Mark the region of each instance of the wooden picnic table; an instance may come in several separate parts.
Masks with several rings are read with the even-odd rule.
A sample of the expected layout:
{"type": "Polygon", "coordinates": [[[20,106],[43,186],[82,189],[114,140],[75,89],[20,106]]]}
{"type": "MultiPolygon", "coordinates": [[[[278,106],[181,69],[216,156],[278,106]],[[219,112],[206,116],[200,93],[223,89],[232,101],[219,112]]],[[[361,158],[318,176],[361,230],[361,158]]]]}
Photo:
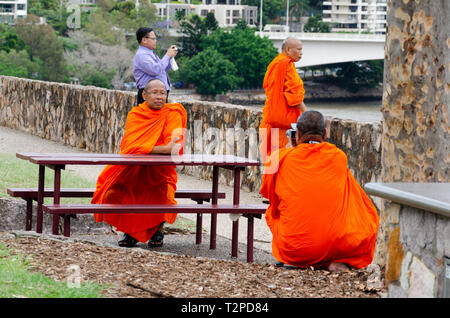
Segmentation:
{"type": "MultiPolygon", "coordinates": [[[[233,171],[233,204],[219,209],[211,209],[210,249],[216,249],[217,213],[224,213],[228,211],[232,213],[240,213],[240,172],[249,166],[259,166],[261,162],[232,155],[195,154],[173,155],[117,154],[79,153],[16,153],[17,157],[39,165],[36,230],[37,233],[42,233],[43,219],[43,205],[45,185],[45,166],[54,170],[54,182],[53,205],[59,205],[61,196],[61,171],[67,165],[153,165],[212,166],[212,191],[211,207],[217,207],[218,201],[219,168],[229,169],[233,171]]],[[[238,246],[238,219],[232,224],[232,256],[237,258],[238,246]]],[[[253,261],[253,214],[248,219],[248,244],[251,240],[251,253],[248,246],[247,261],[253,261]]],[[[53,214],[53,233],[58,235],[59,219],[59,214],[53,214]]],[[[177,205],[165,209],[166,214],[169,210],[177,211],[177,205]]],[[[70,224],[69,215],[64,215],[65,224],[70,224]]],[[[184,208],[187,213],[192,213],[192,209],[184,208]]]]}

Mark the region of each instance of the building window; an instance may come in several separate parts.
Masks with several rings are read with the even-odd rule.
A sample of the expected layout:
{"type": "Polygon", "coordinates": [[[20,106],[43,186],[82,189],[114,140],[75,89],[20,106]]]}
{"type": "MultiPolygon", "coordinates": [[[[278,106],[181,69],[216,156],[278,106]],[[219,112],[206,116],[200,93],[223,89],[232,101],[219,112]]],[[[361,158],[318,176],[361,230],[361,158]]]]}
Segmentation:
{"type": "Polygon", "coordinates": [[[26,10],[26,5],[24,4],[17,4],[17,10],[26,10]]]}
{"type": "Polygon", "coordinates": [[[206,16],[208,12],[209,11],[204,9],[202,10],[201,11],[200,15],[204,17],[205,16],[206,16]]]}
{"type": "Polygon", "coordinates": [[[230,19],[226,19],[226,24],[230,25],[228,24],[230,24],[230,19]]]}
{"type": "Polygon", "coordinates": [[[233,10],[233,17],[239,17],[239,10],[233,10]]]}
{"type": "Polygon", "coordinates": [[[226,10],[226,17],[230,17],[230,10],[226,10]]]}

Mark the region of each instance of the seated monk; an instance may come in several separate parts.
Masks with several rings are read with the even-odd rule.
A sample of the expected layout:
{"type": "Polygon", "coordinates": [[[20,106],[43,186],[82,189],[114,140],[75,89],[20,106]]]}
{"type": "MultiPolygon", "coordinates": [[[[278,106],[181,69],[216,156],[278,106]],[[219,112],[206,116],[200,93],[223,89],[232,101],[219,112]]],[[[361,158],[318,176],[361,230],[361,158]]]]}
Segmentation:
{"type": "MultiPolygon", "coordinates": [[[[182,154],[183,135],[187,120],[187,115],[183,106],[176,103],[166,103],[167,92],[164,83],[156,79],[148,82],[143,92],[144,102],[135,107],[128,113],[124,135],[121,142],[121,154],[182,154]]],[[[93,196],[92,203],[103,204],[176,204],[175,197],[177,174],[174,166],[161,166],[107,165],[97,179],[96,190],[93,196]]],[[[175,221],[177,215],[172,213],[144,214],[125,213],[121,214],[94,214],[96,222],[106,222],[115,227],[125,235],[119,242],[119,246],[132,247],[136,245],[137,241],[144,243],[148,242],[149,247],[161,246],[163,241],[162,227],[165,221],[171,224],[175,221]]]]}
{"type": "MultiPolygon", "coordinates": [[[[379,220],[375,207],[358,183],[348,168],[346,155],[334,145],[324,141],[326,137],[325,120],[321,113],[316,111],[306,111],[297,120],[296,147],[278,149],[279,160],[277,173],[271,174],[264,174],[260,191],[263,196],[269,199],[269,206],[266,212],[266,221],[273,235],[272,246],[272,254],[280,263],[301,268],[311,267],[332,271],[366,267],[372,262],[374,253],[379,220]]],[[[270,166],[270,161],[277,159],[275,152],[266,164],[270,166]]]]}

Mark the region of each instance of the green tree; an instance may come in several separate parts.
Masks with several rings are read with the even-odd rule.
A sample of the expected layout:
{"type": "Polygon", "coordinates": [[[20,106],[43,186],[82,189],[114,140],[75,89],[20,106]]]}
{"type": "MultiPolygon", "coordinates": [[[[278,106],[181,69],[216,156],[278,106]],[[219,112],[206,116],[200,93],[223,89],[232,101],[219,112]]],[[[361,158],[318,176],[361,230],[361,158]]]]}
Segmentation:
{"type": "MultiPolygon", "coordinates": [[[[30,0],[28,3],[28,13],[41,17],[45,18],[47,23],[51,25],[59,36],[67,36],[68,29],[67,20],[72,13],[67,11],[67,6],[66,8],[65,2],[57,0],[30,0]]],[[[81,13],[82,15],[85,13],[81,13]]]]}
{"type": "Polygon", "coordinates": [[[329,67],[338,69],[337,73],[338,81],[335,77],[332,81],[338,83],[342,87],[351,92],[356,92],[363,87],[375,87],[383,82],[383,74],[384,60],[374,60],[372,61],[362,61],[334,64],[329,66],[329,67]]]}
{"type": "Polygon", "coordinates": [[[256,35],[254,30],[241,24],[240,27],[234,28],[229,32],[219,29],[211,33],[211,35],[205,38],[202,45],[203,49],[212,48],[224,56],[236,66],[238,76],[243,79],[242,86],[247,87],[254,88],[263,86],[262,85],[266,69],[271,60],[278,54],[277,50],[269,39],[260,37],[256,35]]]}
{"type": "Polygon", "coordinates": [[[19,77],[24,78],[33,78],[33,74],[39,69],[39,65],[38,61],[33,62],[30,60],[28,52],[24,50],[18,52],[13,49],[8,52],[4,51],[0,51],[0,74],[2,75],[19,77]]]}
{"type": "Polygon", "coordinates": [[[115,74],[115,70],[109,69],[110,70],[99,69],[92,66],[88,64],[83,66],[77,65],[77,72],[80,76],[79,78],[80,84],[85,85],[90,85],[98,87],[101,87],[109,89],[113,88],[111,82],[115,74]]]}
{"type": "Polygon", "coordinates": [[[13,28],[9,27],[8,25],[4,25],[0,24],[0,51],[4,51],[9,52],[12,50],[20,51],[26,49],[30,50],[29,49],[26,45],[23,39],[19,37],[19,36],[16,32],[15,33],[13,28]]]}
{"type": "Polygon", "coordinates": [[[53,28],[49,25],[39,23],[39,17],[32,15],[28,15],[26,18],[18,21],[15,27],[16,33],[24,40],[25,44],[29,46],[30,50],[30,57],[31,61],[38,59],[40,62],[41,66],[38,72],[40,79],[59,82],[65,80],[67,73],[66,64],[64,59],[63,42],[59,40],[59,39],[53,28]]]}
{"type": "Polygon", "coordinates": [[[208,48],[187,61],[181,70],[184,81],[195,85],[197,92],[203,95],[215,95],[224,93],[231,90],[234,90],[242,80],[239,76],[236,75],[236,68],[226,57],[215,50],[210,48],[208,48]]]}
{"type": "Polygon", "coordinates": [[[218,23],[213,12],[208,12],[205,18],[205,26],[208,31],[213,31],[217,29],[218,27],[218,23]]]}
{"type": "Polygon", "coordinates": [[[205,38],[209,32],[216,30],[218,25],[213,13],[210,14],[209,13],[206,20],[197,15],[193,15],[189,16],[180,22],[180,33],[185,34],[178,39],[181,44],[182,49],[179,56],[191,57],[201,52],[202,48],[202,44],[205,38]]]}
{"type": "Polygon", "coordinates": [[[304,27],[304,32],[328,33],[330,32],[330,27],[328,23],[322,21],[322,17],[318,16],[313,16],[308,19],[308,20],[304,27]]]}
{"type": "MultiPolygon", "coordinates": [[[[265,0],[263,3],[263,25],[272,23],[279,20],[279,14],[283,7],[283,1],[285,0],[271,0],[269,1],[265,0]]],[[[258,18],[257,22],[259,26],[260,16],[259,18],[260,12],[260,5],[261,1],[259,0],[242,0],[241,4],[246,5],[257,6],[258,8],[258,18]]]]}

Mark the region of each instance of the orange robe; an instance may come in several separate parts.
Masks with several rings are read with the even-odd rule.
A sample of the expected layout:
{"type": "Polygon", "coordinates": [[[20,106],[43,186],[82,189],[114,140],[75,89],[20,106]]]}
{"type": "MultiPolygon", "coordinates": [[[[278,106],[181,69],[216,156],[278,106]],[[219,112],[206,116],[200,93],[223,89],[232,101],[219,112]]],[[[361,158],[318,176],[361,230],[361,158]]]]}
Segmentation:
{"type": "MultiPolygon", "coordinates": [[[[279,149],[279,170],[274,174],[264,174],[260,191],[263,196],[269,199],[270,205],[266,212],[266,221],[273,235],[272,248],[273,256],[280,262],[299,267],[307,267],[311,266],[319,268],[333,262],[345,263],[356,268],[363,268],[371,263],[374,254],[379,218],[375,208],[348,168],[346,155],[335,146],[326,142],[318,144],[303,143],[295,147],[279,149]]],[[[276,160],[275,152],[269,160],[276,160]]]]}
{"type": "MultiPolygon", "coordinates": [[[[107,165],[98,178],[95,192],[91,203],[103,204],[108,203],[133,204],[177,204],[174,198],[176,189],[177,177],[175,166],[149,166],[107,165]]],[[[187,121],[186,112],[182,105],[175,103],[166,104],[161,110],[153,110],[148,107],[146,101],[131,110],[128,115],[124,135],[121,142],[121,154],[149,154],[155,146],[166,145],[176,136],[183,136],[187,121]]],[[[173,224],[176,218],[177,214],[145,214],[125,213],[123,214],[94,214],[96,222],[106,222],[115,227],[120,231],[127,233],[139,241],[145,243],[151,238],[163,221],[173,224]]]]}
{"type": "Polygon", "coordinates": [[[303,86],[303,82],[299,76],[292,59],[283,53],[280,53],[269,65],[266,72],[263,84],[266,94],[266,98],[262,120],[259,127],[261,142],[260,149],[263,161],[269,157],[272,151],[286,146],[287,143],[286,130],[291,128],[291,123],[296,123],[301,111],[297,106],[303,102],[305,91],[303,86]],[[278,139],[275,135],[273,142],[271,128],[279,128],[278,139]]]}

